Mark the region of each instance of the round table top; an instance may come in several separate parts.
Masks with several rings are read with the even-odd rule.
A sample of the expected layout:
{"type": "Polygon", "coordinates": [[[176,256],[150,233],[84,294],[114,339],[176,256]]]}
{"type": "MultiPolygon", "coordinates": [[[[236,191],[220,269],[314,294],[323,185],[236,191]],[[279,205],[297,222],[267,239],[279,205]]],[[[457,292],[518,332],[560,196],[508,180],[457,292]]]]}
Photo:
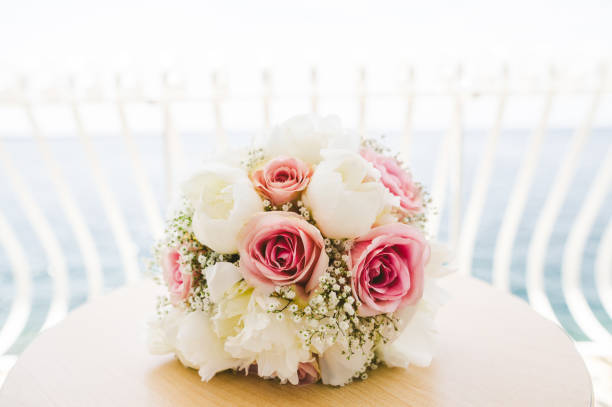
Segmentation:
{"type": "Polygon", "coordinates": [[[450,291],[452,298],[442,309],[438,317],[439,334],[436,357],[429,368],[381,368],[371,373],[369,379],[340,388],[317,385],[297,387],[228,372],[219,374],[207,383],[201,382],[196,371],[185,368],[171,356],[155,356],[148,353],[144,337],[145,320],[154,312],[154,299],[158,289],[151,282],[125,287],[75,310],[63,322],[41,334],[25,351],[9,374],[0,393],[1,406],[192,406],[210,405],[261,406],[319,405],[434,406],[591,406],[593,402],[590,377],[572,341],[559,327],[539,316],[523,301],[474,279],[450,276],[441,284],[450,291]]]}

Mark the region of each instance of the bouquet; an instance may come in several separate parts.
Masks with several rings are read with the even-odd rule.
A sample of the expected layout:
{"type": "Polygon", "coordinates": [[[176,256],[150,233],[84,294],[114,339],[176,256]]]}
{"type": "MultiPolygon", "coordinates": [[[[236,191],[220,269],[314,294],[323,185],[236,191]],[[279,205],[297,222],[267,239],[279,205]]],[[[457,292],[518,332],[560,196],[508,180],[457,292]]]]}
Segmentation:
{"type": "Polygon", "coordinates": [[[343,129],[337,117],[297,116],[274,128],[257,149],[233,151],[205,162],[202,168],[182,184],[181,199],[170,216],[163,239],[156,245],[154,264],[159,270],[168,294],[159,298],[157,316],[149,324],[149,348],[155,354],[173,353],[185,366],[197,369],[202,380],[208,381],[218,372],[229,370],[298,385],[316,383],[338,386],[367,378],[369,371],[385,365],[390,367],[427,366],[432,361],[435,315],[444,297],[435,280],[446,270],[447,252],[443,247],[427,240],[425,230],[429,198],[420,184],[416,183],[401,161],[375,140],[364,140],[343,129]]]}

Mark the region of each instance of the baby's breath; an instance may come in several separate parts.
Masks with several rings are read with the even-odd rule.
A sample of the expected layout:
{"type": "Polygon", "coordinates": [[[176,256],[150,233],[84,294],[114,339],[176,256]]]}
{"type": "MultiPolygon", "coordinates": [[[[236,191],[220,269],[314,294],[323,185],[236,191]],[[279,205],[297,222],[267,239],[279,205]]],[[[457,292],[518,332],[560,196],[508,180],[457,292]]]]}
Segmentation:
{"type": "MultiPolygon", "coordinates": [[[[187,311],[212,311],[213,304],[209,297],[207,285],[203,270],[219,262],[229,262],[238,264],[238,254],[220,254],[201,244],[194,236],[191,226],[193,210],[185,199],[184,199],[175,214],[167,221],[164,238],[155,245],[153,251],[153,258],[150,263],[150,270],[155,273],[155,280],[161,283],[165,283],[159,274],[162,258],[168,250],[175,250],[180,254],[178,260],[180,273],[191,275],[192,287],[186,299],[176,305],[182,307],[187,311]]],[[[168,309],[170,305],[169,297],[165,296],[163,301],[158,302],[158,313],[168,309]]]]}
{"type": "Polygon", "coordinates": [[[264,161],[265,157],[264,151],[262,148],[248,150],[247,157],[245,160],[241,162],[242,167],[249,172],[253,171],[255,169],[264,161]]]}
{"type": "MultiPolygon", "coordinates": [[[[350,359],[355,353],[367,354],[370,361],[373,356],[371,351],[372,345],[385,340],[385,334],[395,327],[397,323],[393,315],[366,317],[358,316],[359,301],[354,298],[350,284],[351,278],[349,269],[347,252],[352,244],[348,241],[337,239],[325,239],[325,250],[331,260],[326,272],[319,279],[319,288],[311,296],[307,305],[302,310],[292,311],[294,315],[307,320],[310,327],[302,330],[300,334],[306,348],[315,343],[322,343],[333,344],[340,338],[346,340],[349,345],[346,357],[350,359]]],[[[360,375],[366,371],[359,371],[360,375]]]]}

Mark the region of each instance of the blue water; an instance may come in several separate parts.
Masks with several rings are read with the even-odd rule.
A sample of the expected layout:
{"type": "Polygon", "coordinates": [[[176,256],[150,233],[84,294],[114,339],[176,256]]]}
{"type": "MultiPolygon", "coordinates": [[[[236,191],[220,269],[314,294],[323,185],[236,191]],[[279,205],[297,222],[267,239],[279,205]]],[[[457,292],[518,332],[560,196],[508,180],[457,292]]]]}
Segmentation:
{"type": "MultiPolygon", "coordinates": [[[[581,155],[578,168],[552,234],[546,257],[546,287],[557,316],[571,335],[578,340],[586,338],[570,315],[561,292],[560,279],[561,259],[567,236],[592,180],[612,142],[612,129],[598,129],[593,132],[581,155]]],[[[70,307],[74,308],[87,300],[87,286],[82,257],[36,146],[29,137],[4,138],[4,145],[57,236],[66,258],[70,277],[70,307]]],[[[106,291],[124,284],[124,277],[118,249],[93,182],[91,174],[81,146],[75,137],[49,139],[51,148],[92,232],[101,259],[106,291]]],[[[523,130],[507,130],[502,134],[495,162],[495,167],[474,251],[473,275],[490,282],[496,236],[531,132],[523,130]]],[[[19,204],[6,173],[0,172],[0,210],[8,220],[26,250],[34,284],[33,310],[24,333],[10,352],[20,353],[42,325],[52,296],[51,281],[47,273],[47,260],[43,249],[19,204]]],[[[549,133],[543,147],[535,178],[514,246],[511,280],[512,292],[525,299],[525,271],[527,250],[534,227],[560,163],[566,152],[571,135],[570,130],[558,129],[549,133]]],[[[94,143],[107,178],[122,209],[131,236],[138,248],[138,257],[142,264],[150,253],[152,241],[133,177],[127,153],[121,138],[116,136],[96,136],[94,143]]],[[[583,292],[599,320],[611,330],[612,321],[603,310],[594,285],[593,268],[598,243],[607,224],[612,218],[612,189],[606,197],[586,245],[582,262],[583,292]]],[[[135,138],[160,208],[165,208],[162,145],[161,135],[142,135],[135,138]]],[[[412,167],[416,178],[427,185],[431,184],[437,149],[442,141],[443,132],[417,132],[413,137],[412,167]]],[[[469,131],[465,133],[464,206],[468,201],[472,183],[484,145],[486,131],[469,131]]],[[[13,280],[5,248],[0,247],[0,325],[4,323],[13,297],[13,280]]],[[[184,159],[186,168],[195,166],[210,149],[213,136],[186,134],[181,136],[183,149],[191,153],[184,159]]],[[[442,209],[441,238],[447,237],[448,210],[442,209]]],[[[246,141],[248,134],[235,134],[230,138],[235,145],[246,141]]],[[[389,133],[388,140],[392,146],[399,146],[399,136],[389,133]]]]}

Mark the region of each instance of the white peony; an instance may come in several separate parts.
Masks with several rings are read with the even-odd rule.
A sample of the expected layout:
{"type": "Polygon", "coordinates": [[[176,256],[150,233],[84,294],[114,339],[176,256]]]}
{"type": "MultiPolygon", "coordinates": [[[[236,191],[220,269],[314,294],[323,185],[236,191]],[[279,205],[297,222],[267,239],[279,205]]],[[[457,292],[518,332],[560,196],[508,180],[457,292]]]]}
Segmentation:
{"type": "Polygon", "coordinates": [[[348,383],[356,373],[360,372],[368,361],[371,351],[366,343],[363,349],[359,349],[347,359],[348,351],[349,353],[347,339],[339,337],[335,344],[326,350],[319,358],[319,365],[321,372],[321,379],[323,384],[338,386],[342,386],[348,383]]]}
{"type": "Polygon", "coordinates": [[[149,322],[148,337],[149,352],[157,354],[175,353],[178,358],[184,365],[198,370],[202,380],[208,381],[218,372],[240,366],[240,361],[233,358],[223,350],[223,340],[217,336],[213,330],[209,316],[201,311],[186,313],[183,309],[173,308],[159,319],[149,322]]]}
{"type": "Polygon", "coordinates": [[[279,319],[277,314],[267,312],[270,301],[278,301],[255,290],[248,305],[248,311],[242,318],[243,327],[237,335],[227,338],[224,350],[234,357],[243,361],[242,368],[246,369],[253,363],[257,363],[258,375],[264,377],[277,377],[283,382],[298,383],[298,366],[300,362],[306,362],[312,359],[310,352],[303,348],[298,333],[300,327],[288,315],[282,314],[283,318],[279,319]]]}
{"type": "Polygon", "coordinates": [[[240,361],[235,359],[224,350],[224,343],[222,339],[217,336],[213,329],[209,318],[207,314],[201,311],[195,311],[188,314],[182,321],[177,334],[176,343],[177,355],[185,365],[198,368],[199,374],[203,381],[209,381],[216,373],[229,369],[236,368],[240,365],[240,361]]]}
{"type": "Polygon", "coordinates": [[[153,319],[148,322],[147,337],[148,346],[150,353],[160,355],[171,353],[175,352],[176,344],[176,338],[180,324],[185,315],[184,311],[173,306],[163,317],[153,319]]]}
{"type": "Polygon", "coordinates": [[[182,189],[184,194],[194,209],[192,227],[195,237],[204,245],[220,253],[237,253],[237,234],[249,218],[255,213],[263,210],[263,202],[253,188],[248,176],[243,170],[216,163],[211,163],[184,183],[182,189]]]}
{"type": "Polygon", "coordinates": [[[225,262],[218,262],[213,265],[206,268],[203,272],[205,276],[208,288],[210,299],[215,303],[219,302],[226,292],[236,283],[242,279],[242,276],[239,270],[233,263],[225,262]]]}
{"type": "Polygon", "coordinates": [[[285,156],[296,157],[310,164],[316,164],[321,161],[321,149],[332,148],[338,148],[358,151],[360,141],[358,136],[354,133],[343,131],[340,119],[336,116],[321,117],[316,115],[300,115],[290,119],[273,129],[264,143],[264,151],[268,157],[285,156]]]}
{"type": "Polygon", "coordinates": [[[364,234],[370,229],[387,205],[392,204],[393,198],[383,185],[379,182],[380,174],[374,167],[357,153],[345,150],[322,150],[323,161],[316,168],[303,198],[319,228],[324,235],[331,238],[354,238],[364,234]]]}
{"type": "Polygon", "coordinates": [[[226,290],[224,295],[218,302],[211,320],[213,324],[213,328],[219,337],[228,337],[237,334],[241,328],[241,320],[244,314],[248,313],[248,307],[251,297],[252,289],[243,280],[240,284],[235,284],[228,290],[226,290]]]}
{"type": "MultiPolygon", "coordinates": [[[[407,368],[411,364],[421,367],[429,366],[433,358],[436,334],[435,323],[435,316],[440,304],[428,301],[424,297],[419,304],[413,307],[407,307],[404,311],[411,314],[407,316],[407,322],[400,329],[401,332],[397,338],[385,344],[380,344],[376,350],[378,356],[388,367],[398,367],[407,368]],[[409,308],[416,308],[414,311],[409,308]]],[[[402,320],[406,317],[399,315],[402,320]]]]}

